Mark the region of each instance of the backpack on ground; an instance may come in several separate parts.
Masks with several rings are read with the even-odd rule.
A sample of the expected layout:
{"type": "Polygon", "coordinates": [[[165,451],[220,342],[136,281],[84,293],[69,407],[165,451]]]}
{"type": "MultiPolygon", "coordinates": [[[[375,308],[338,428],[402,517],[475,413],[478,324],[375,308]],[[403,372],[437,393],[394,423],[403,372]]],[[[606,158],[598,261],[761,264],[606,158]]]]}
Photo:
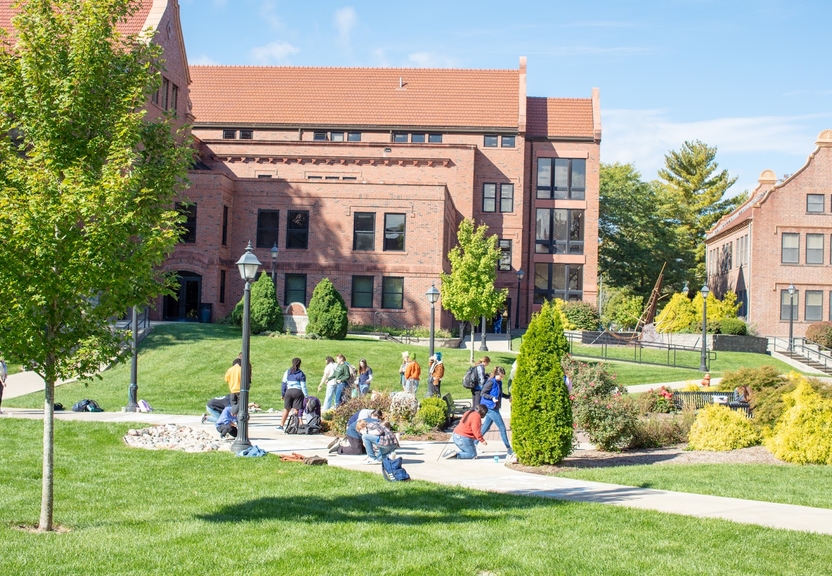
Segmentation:
{"type": "Polygon", "coordinates": [[[464,376],[462,384],[464,388],[472,390],[476,388],[479,382],[479,378],[477,372],[477,367],[476,365],[469,368],[466,372],[464,376]]]}
{"type": "Polygon", "coordinates": [[[299,433],[304,433],[308,435],[318,434],[321,433],[321,417],[313,412],[306,412],[303,418],[304,422],[299,428],[299,433]]]}
{"type": "Polygon", "coordinates": [[[138,408],[138,412],[145,413],[151,412],[154,410],[149,404],[146,400],[140,399],[137,404],[138,408]]]}
{"type": "Polygon", "coordinates": [[[284,430],[284,434],[298,434],[299,428],[299,417],[295,414],[291,414],[288,418],[284,430]]]}
{"type": "Polygon", "coordinates": [[[86,407],[86,411],[91,412],[103,412],[104,410],[100,406],[95,400],[88,400],[88,403],[86,407]]]}
{"type": "Polygon", "coordinates": [[[402,458],[400,457],[392,459],[386,457],[382,459],[382,467],[383,475],[385,479],[392,482],[397,481],[407,481],[411,478],[402,466],[402,458]]]}

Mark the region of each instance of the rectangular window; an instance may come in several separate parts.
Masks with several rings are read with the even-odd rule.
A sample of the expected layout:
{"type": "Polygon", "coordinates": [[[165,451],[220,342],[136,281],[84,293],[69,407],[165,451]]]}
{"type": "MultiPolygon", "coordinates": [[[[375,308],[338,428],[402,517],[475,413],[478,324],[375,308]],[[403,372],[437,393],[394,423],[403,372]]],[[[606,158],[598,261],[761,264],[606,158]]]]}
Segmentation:
{"type": "Polygon", "coordinates": [[[358,251],[373,251],[375,239],[375,213],[356,212],[354,215],[354,235],[353,250],[358,251]]]}
{"type": "Polygon", "coordinates": [[[824,234],[810,234],[806,233],[806,255],[805,264],[824,264],[824,234]]]}
{"type": "Polygon", "coordinates": [[[411,142],[414,143],[425,143],[426,135],[423,133],[413,133],[415,134],[411,134],[411,142]]]}
{"type": "Polygon", "coordinates": [[[483,197],[482,212],[496,212],[498,207],[500,212],[512,212],[513,208],[514,184],[507,184],[483,183],[483,197]],[[499,198],[496,196],[499,189],[499,198]]]}
{"type": "Polygon", "coordinates": [[[408,134],[406,133],[394,133],[393,138],[393,142],[396,143],[407,143],[408,141],[408,134]]]}
{"type": "Polygon", "coordinates": [[[151,102],[156,105],[158,106],[159,105],[160,95],[160,89],[157,89],[151,96],[151,102]]]}
{"type": "Polygon", "coordinates": [[[220,270],[220,274],[219,297],[219,303],[225,303],[226,278],[226,270],[220,270]]]}
{"type": "Polygon", "coordinates": [[[536,239],[535,252],[551,254],[584,254],[584,211],[567,209],[536,209],[536,239]]]}
{"type": "Polygon", "coordinates": [[[505,213],[513,212],[513,200],[514,184],[501,184],[500,191],[500,212],[505,213]]]}
{"type": "Polygon", "coordinates": [[[309,222],[309,211],[293,211],[291,210],[287,212],[287,228],[286,249],[308,249],[309,222]]]}
{"type": "Polygon", "coordinates": [[[271,179],[273,175],[269,174],[258,174],[257,177],[259,179],[271,179]]]}
{"type": "Polygon", "coordinates": [[[361,132],[348,132],[347,140],[351,142],[357,142],[361,141],[361,132]]]}
{"type": "Polygon", "coordinates": [[[306,305],[306,298],[307,278],[306,274],[285,274],[284,297],[283,303],[286,305],[297,302],[306,305]]]}
{"type": "Polygon", "coordinates": [[[316,141],[326,141],[327,139],[327,133],[325,132],[313,132],[313,140],[316,141]]]}
{"type": "Polygon", "coordinates": [[[179,88],[174,84],[172,84],[171,87],[170,110],[171,109],[176,112],[178,104],[178,96],[179,88]]]}
{"type": "Polygon", "coordinates": [[[497,185],[493,183],[485,183],[483,186],[483,203],[482,208],[483,212],[496,212],[496,195],[497,185]]]}
{"type": "Polygon", "coordinates": [[[236,139],[236,130],[229,130],[227,129],[222,131],[222,138],[225,139],[236,139]]]}
{"type": "Polygon", "coordinates": [[[182,228],[180,239],[183,243],[196,243],[197,206],[195,203],[176,203],[176,209],[187,218],[181,226],[182,228]]]}
{"type": "Polygon", "coordinates": [[[374,277],[370,276],[352,276],[352,286],[351,307],[358,308],[373,308],[374,277]]]}
{"type": "Polygon", "coordinates": [[[586,166],[586,159],[539,158],[537,174],[537,199],[572,199],[583,200],[585,196],[586,166]]]}
{"type": "Polygon", "coordinates": [[[382,308],[399,309],[403,309],[403,289],[404,277],[382,277],[382,308]]]}
{"type": "Polygon", "coordinates": [[[240,139],[245,139],[252,140],[253,138],[253,130],[248,129],[248,130],[243,129],[245,130],[240,130],[240,139]]]}
{"type": "Polygon", "coordinates": [[[807,194],[807,213],[824,213],[825,209],[825,196],[822,194],[807,194]]]}
{"type": "Polygon", "coordinates": [[[428,141],[430,143],[442,143],[442,134],[429,134],[428,141]]]}
{"type": "Polygon", "coordinates": [[[221,244],[224,246],[227,246],[228,226],[228,220],[229,210],[228,206],[223,206],[222,232],[221,244]]]}
{"type": "Polygon", "coordinates": [[[800,235],[797,233],[783,233],[781,241],[781,263],[795,264],[799,263],[799,242],[800,235]]]}
{"type": "Polygon", "coordinates": [[[734,243],[730,242],[722,246],[721,250],[720,269],[720,273],[727,273],[732,267],[732,262],[733,244],[734,243]]]}
{"type": "Polygon", "coordinates": [[[557,298],[569,301],[582,301],[583,265],[544,263],[535,263],[535,282],[534,303],[541,304],[546,300],[557,298]]]}
{"type": "Polygon", "coordinates": [[[169,106],[170,82],[167,78],[163,78],[161,91],[162,107],[164,110],[168,110],[169,106]]]}
{"type": "Polygon", "coordinates": [[[780,321],[789,321],[791,318],[794,322],[798,320],[799,291],[795,291],[793,297],[789,294],[788,290],[781,290],[780,321]]]}
{"type": "Polygon", "coordinates": [[[484,138],[484,147],[497,147],[498,143],[498,136],[496,135],[485,135],[484,138]]]}
{"type": "Polygon", "coordinates": [[[385,226],[384,251],[405,251],[405,214],[391,214],[385,213],[385,226]]]}
{"type": "Polygon", "coordinates": [[[823,291],[813,291],[807,290],[805,294],[805,302],[804,321],[821,321],[823,316],[822,310],[823,306],[823,291]]]}
{"type": "Polygon", "coordinates": [[[508,148],[515,148],[515,136],[511,135],[512,136],[505,136],[505,135],[501,137],[501,147],[508,148]]]}
{"type": "Polygon", "coordinates": [[[330,135],[330,140],[334,142],[343,142],[345,137],[345,136],[344,132],[331,132],[330,135]]]}
{"type": "Polygon", "coordinates": [[[261,248],[272,248],[276,243],[278,239],[279,227],[279,210],[259,210],[258,213],[256,247],[261,248]]]}
{"type": "Polygon", "coordinates": [[[499,245],[501,252],[497,270],[504,271],[511,271],[511,265],[512,257],[511,259],[512,241],[510,240],[499,239],[499,245]]]}

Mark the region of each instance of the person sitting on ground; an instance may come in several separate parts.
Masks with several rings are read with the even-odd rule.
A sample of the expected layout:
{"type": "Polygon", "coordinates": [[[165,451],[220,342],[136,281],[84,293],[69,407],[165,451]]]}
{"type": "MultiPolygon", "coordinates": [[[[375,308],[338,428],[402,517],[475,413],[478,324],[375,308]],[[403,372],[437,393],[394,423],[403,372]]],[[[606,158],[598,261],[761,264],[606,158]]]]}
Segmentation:
{"type": "Polygon", "coordinates": [[[441,352],[437,352],[432,356],[430,357],[428,370],[429,374],[428,383],[427,397],[441,397],[441,381],[444,376],[444,371],[445,371],[441,352]]]}
{"type": "Polygon", "coordinates": [[[330,452],[336,452],[343,455],[361,455],[366,453],[361,434],[357,431],[356,427],[359,420],[364,420],[368,422],[382,422],[382,410],[365,408],[358,411],[349,419],[346,430],[346,436],[343,442],[341,437],[336,437],[328,446],[330,452]]]}
{"type": "Polygon", "coordinates": [[[514,453],[508,438],[505,424],[500,413],[501,403],[501,399],[508,396],[502,392],[502,380],[505,375],[504,367],[496,366],[491,377],[484,386],[481,394],[482,402],[488,409],[487,413],[483,421],[481,431],[483,436],[487,433],[493,423],[498,427],[501,438],[507,450],[507,455],[510,459],[514,453]]]}
{"type": "Polygon", "coordinates": [[[409,354],[404,374],[405,378],[405,392],[416,395],[421,375],[421,366],[417,363],[415,354],[409,354]]]}
{"type": "Polygon", "coordinates": [[[292,367],[284,373],[282,384],[282,398],[284,401],[284,407],[280,424],[277,426],[277,430],[283,430],[287,417],[291,414],[299,414],[303,407],[303,401],[308,395],[306,380],[306,376],[300,368],[301,364],[301,359],[296,357],[292,359],[292,367]]]}
{"type": "Polygon", "coordinates": [[[361,397],[370,391],[370,386],[373,379],[373,370],[369,367],[366,359],[362,358],[359,362],[358,369],[358,392],[361,397]]]}
{"type": "Polygon", "coordinates": [[[482,418],[486,416],[488,409],[485,405],[479,404],[476,408],[466,411],[463,415],[459,423],[453,431],[452,439],[458,450],[450,448],[443,452],[442,457],[449,459],[457,458],[462,459],[473,459],[477,457],[476,446],[476,440],[484,445],[488,445],[481,432],[482,418]]]}
{"type": "Polygon", "coordinates": [[[339,407],[343,401],[343,397],[344,389],[348,386],[350,374],[348,365],[345,357],[343,354],[339,354],[335,357],[337,363],[333,373],[333,377],[336,383],[335,398],[335,408],[339,407]]]}
{"type": "Polygon", "coordinates": [[[216,429],[222,439],[227,435],[236,438],[237,436],[237,420],[238,406],[235,404],[226,407],[221,414],[216,423],[216,429]]]}
{"type": "Polygon", "coordinates": [[[359,419],[356,425],[356,431],[361,434],[365,449],[368,455],[367,464],[373,464],[380,463],[382,459],[391,455],[399,446],[398,439],[392,431],[380,422],[374,422],[363,419],[359,419]]]}

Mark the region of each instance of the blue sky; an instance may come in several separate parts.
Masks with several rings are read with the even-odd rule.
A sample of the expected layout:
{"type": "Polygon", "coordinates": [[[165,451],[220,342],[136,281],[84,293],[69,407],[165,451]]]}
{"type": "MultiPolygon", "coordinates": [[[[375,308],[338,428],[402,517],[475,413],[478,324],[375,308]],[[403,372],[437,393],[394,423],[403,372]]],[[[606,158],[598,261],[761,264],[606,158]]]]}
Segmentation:
{"type": "Polygon", "coordinates": [[[668,149],[678,149],[685,140],[699,139],[718,148],[717,163],[739,179],[729,195],[754,187],[761,170],[771,168],[780,176],[797,171],[805,162],[820,131],[832,127],[832,65],[829,46],[832,0],[757,0],[599,1],[565,2],[560,0],[463,2],[423,0],[409,2],[234,0],[180,0],[182,22],[190,64],[492,68],[517,69],[519,56],[528,56],[528,95],[555,97],[589,97],[593,87],[600,87],[603,136],[601,147],[602,162],[633,162],[646,179],[654,179],[668,149]]]}

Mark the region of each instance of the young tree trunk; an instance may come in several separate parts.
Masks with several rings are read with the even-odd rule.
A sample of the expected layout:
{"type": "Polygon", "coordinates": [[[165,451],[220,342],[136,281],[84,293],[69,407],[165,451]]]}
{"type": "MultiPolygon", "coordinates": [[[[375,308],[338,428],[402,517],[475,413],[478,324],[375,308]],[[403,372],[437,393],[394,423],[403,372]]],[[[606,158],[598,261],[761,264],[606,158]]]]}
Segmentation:
{"type": "Polygon", "coordinates": [[[473,320],[471,323],[471,335],[470,339],[471,341],[470,358],[469,360],[472,364],[474,361],[474,357],[475,335],[475,326],[473,320]]]}
{"type": "Polygon", "coordinates": [[[53,475],[54,469],[53,465],[54,455],[54,397],[55,383],[52,379],[45,382],[45,395],[43,435],[43,461],[42,484],[42,497],[39,531],[51,531],[53,527],[53,489],[54,479],[53,475]]]}

